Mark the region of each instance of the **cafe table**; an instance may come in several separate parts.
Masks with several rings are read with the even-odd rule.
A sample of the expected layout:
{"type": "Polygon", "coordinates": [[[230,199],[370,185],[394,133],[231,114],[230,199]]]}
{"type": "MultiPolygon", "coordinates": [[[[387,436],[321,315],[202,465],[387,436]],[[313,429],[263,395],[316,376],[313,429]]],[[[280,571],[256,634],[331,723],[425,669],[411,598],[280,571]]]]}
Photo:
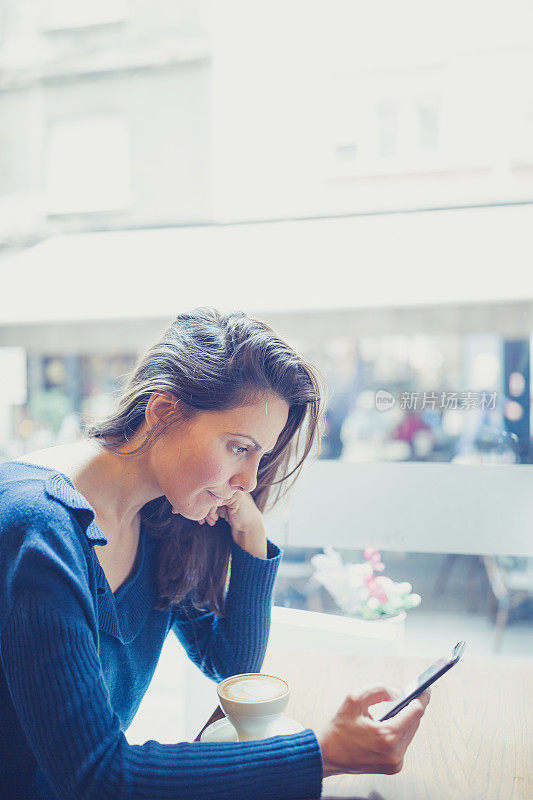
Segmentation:
{"type": "MultiPolygon", "coordinates": [[[[350,798],[354,800],[533,800],[533,662],[495,658],[482,659],[469,656],[466,649],[459,663],[432,686],[431,700],[417,732],[407,750],[402,771],[395,775],[338,775],[323,779],[322,798],[350,798]]],[[[401,689],[431,664],[432,658],[305,651],[268,649],[261,671],[288,679],[293,691],[285,714],[299,721],[304,727],[319,731],[335,713],[347,694],[372,684],[386,685],[401,689]]],[[[216,709],[204,727],[222,716],[220,709],[216,709]]]]}

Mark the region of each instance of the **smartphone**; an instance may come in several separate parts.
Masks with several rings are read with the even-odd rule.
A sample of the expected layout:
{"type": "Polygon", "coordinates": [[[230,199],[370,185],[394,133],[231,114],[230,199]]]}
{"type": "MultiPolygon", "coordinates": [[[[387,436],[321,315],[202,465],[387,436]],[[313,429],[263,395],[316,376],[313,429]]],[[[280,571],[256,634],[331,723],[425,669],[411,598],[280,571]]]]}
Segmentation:
{"type": "Polygon", "coordinates": [[[466,641],[461,641],[454,646],[450,653],[440,658],[406,687],[399,699],[393,701],[393,707],[379,719],[380,722],[391,718],[394,716],[433,683],[458,662],[463,652],[466,645],[466,641]]]}

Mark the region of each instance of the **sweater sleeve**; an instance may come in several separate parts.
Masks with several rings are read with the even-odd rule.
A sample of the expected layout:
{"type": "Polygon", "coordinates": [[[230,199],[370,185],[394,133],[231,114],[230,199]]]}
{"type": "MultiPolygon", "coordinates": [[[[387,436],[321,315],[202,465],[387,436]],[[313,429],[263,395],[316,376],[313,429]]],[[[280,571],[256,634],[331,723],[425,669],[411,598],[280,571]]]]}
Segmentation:
{"type": "Polygon", "coordinates": [[[173,609],[172,628],[190,658],[202,671],[205,675],[217,681],[234,674],[260,671],[267,647],[270,628],[272,595],[275,580],[283,552],[271,541],[267,539],[267,559],[254,557],[232,541],[230,580],[226,597],[226,616],[221,618],[211,613],[198,611],[187,598],[173,609]]]}
{"type": "Polygon", "coordinates": [[[25,520],[3,527],[0,566],[1,607],[0,640],[2,663],[15,711],[40,768],[59,800],[152,800],[184,800],[193,797],[234,800],[281,798],[319,798],[321,789],[322,765],[320,749],[314,731],[308,730],[292,736],[279,736],[257,742],[161,744],[151,740],[142,745],[129,745],[120,727],[120,722],[111,705],[98,654],[84,549],[66,510],[56,503],[54,513],[45,517],[34,507],[25,520]]]}

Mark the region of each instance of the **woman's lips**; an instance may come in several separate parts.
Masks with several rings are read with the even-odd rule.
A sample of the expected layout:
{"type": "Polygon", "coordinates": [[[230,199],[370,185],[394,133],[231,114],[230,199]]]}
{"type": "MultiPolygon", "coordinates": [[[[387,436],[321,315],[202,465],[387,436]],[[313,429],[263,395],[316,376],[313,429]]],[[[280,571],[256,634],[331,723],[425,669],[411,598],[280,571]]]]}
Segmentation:
{"type": "Polygon", "coordinates": [[[212,491],[207,490],[210,495],[215,499],[219,501],[220,501],[221,504],[227,503],[229,498],[227,499],[222,498],[218,496],[211,492],[212,491]]]}

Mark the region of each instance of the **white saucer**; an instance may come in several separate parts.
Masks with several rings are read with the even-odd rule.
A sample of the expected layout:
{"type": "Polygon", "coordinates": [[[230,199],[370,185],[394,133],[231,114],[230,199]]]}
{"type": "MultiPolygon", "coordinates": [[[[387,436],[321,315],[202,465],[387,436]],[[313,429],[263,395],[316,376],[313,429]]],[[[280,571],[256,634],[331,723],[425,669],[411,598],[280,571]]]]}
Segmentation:
{"type": "MultiPolygon", "coordinates": [[[[205,729],[200,739],[201,742],[229,742],[238,741],[238,736],[236,730],[228,719],[224,718],[214,722],[205,729]]],[[[269,736],[286,735],[297,733],[304,730],[303,726],[292,718],[283,716],[273,724],[269,736]]]]}

